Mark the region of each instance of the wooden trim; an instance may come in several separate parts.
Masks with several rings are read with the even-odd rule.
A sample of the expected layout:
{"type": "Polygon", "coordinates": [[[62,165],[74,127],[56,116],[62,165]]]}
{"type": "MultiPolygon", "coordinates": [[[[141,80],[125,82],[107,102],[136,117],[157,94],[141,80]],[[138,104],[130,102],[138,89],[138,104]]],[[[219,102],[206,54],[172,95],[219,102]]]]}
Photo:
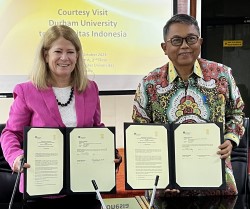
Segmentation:
{"type": "Polygon", "coordinates": [[[194,17],[195,19],[196,17],[196,4],[197,4],[196,0],[190,0],[190,15],[194,17]]]}

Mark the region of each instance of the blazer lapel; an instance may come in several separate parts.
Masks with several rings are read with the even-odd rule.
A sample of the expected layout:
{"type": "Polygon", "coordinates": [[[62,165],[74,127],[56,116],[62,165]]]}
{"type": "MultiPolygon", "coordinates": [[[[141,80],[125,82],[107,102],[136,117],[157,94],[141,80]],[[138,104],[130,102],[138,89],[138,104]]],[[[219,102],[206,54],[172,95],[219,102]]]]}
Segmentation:
{"type": "Polygon", "coordinates": [[[43,98],[48,109],[51,115],[50,116],[58,123],[59,127],[65,127],[65,126],[62,120],[59,110],[58,105],[56,101],[55,96],[51,87],[49,89],[43,90],[41,92],[42,98],[43,98]]]}

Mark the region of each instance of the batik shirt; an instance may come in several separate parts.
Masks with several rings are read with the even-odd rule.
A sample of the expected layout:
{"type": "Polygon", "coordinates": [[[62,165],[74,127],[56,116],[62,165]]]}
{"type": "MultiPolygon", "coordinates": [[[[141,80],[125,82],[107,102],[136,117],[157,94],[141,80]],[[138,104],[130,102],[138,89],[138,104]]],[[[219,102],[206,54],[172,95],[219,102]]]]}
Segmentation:
{"type": "MultiPolygon", "coordinates": [[[[198,58],[193,66],[193,72],[189,77],[187,81],[183,81],[176,71],[172,62],[170,61],[165,65],[156,69],[143,78],[139,84],[135,95],[132,118],[134,122],[145,123],[193,123],[216,122],[222,122],[224,125],[224,139],[230,139],[233,145],[237,146],[244,133],[243,120],[244,112],[243,114],[244,103],[242,99],[233,77],[231,68],[219,63],[198,58]]],[[[226,161],[226,175],[227,189],[222,193],[229,194],[236,194],[237,190],[234,178],[232,173],[232,169],[229,157],[226,161]]],[[[217,194],[219,191],[213,191],[217,194]]]]}

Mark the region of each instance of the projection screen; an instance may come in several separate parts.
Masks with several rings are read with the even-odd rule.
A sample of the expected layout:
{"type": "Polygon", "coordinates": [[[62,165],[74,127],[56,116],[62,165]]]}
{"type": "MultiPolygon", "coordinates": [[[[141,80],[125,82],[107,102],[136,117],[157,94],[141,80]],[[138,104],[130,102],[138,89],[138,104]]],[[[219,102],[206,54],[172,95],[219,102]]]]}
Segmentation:
{"type": "Polygon", "coordinates": [[[11,93],[15,84],[26,81],[31,70],[37,46],[44,32],[51,26],[62,24],[70,26],[76,31],[81,41],[84,52],[84,59],[86,63],[89,78],[97,82],[100,91],[120,91],[135,90],[141,78],[152,70],[163,65],[168,61],[162,50],[160,44],[163,40],[162,29],[167,20],[173,15],[173,1],[167,0],[56,0],[0,0],[0,23],[1,27],[0,40],[0,94],[11,93]]]}

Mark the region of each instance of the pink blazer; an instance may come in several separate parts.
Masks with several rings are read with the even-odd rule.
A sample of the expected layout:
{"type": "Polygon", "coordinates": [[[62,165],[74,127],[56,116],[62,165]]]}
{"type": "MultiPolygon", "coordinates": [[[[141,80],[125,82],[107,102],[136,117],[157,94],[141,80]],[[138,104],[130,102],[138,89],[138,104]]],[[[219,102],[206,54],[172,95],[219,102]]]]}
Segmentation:
{"type": "MultiPolygon", "coordinates": [[[[25,126],[48,127],[65,127],[59,112],[58,105],[53,92],[52,88],[44,90],[39,90],[30,82],[19,84],[15,86],[13,94],[14,101],[10,109],[9,118],[3,131],[0,140],[5,158],[11,167],[12,167],[14,160],[23,153],[21,146],[23,142],[23,129],[25,126]]],[[[74,91],[77,122],[77,127],[100,127],[105,125],[101,123],[101,115],[99,95],[99,91],[97,85],[94,81],[89,81],[87,88],[83,93],[78,93],[74,91]]],[[[23,176],[20,182],[20,191],[23,192],[23,176]]]]}

